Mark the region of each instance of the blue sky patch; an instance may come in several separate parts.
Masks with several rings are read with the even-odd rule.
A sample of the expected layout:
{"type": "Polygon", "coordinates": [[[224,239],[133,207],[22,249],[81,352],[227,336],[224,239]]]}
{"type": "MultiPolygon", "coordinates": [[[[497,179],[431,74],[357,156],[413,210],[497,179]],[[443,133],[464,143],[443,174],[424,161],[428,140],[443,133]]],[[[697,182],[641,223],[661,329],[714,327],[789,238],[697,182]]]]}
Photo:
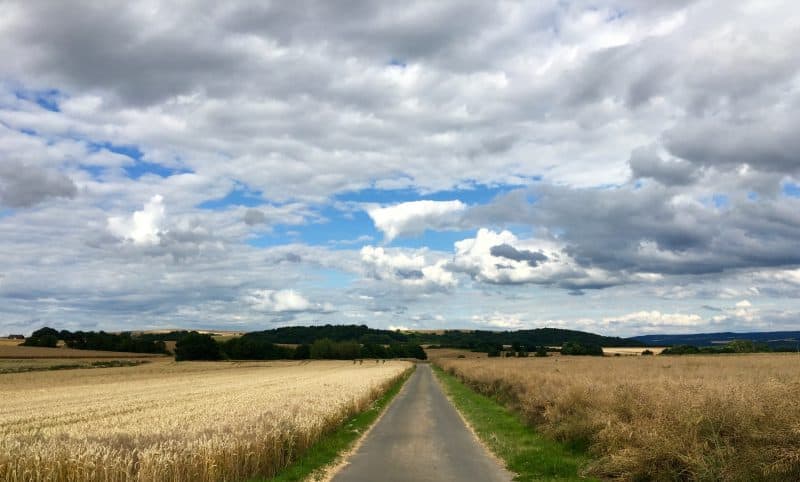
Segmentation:
{"type": "Polygon", "coordinates": [[[48,89],[46,90],[18,90],[14,93],[17,98],[29,101],[32,101],[44,109],[53,112],[60,112],[59,101],[65,97],[58,89],[48,89]]]}
{"type": "Polygon", "coordinates": [[[800,185],[793,183],[785,183],[783,186],[783,191],[784,195],[792,197],[796,197],[800,198],[800,185]]]}
{"type": "MultiPolygon", "coordinates": [[[[385,190],[370,188],[338,195],[335,199],[340,201],[364,203],[375,203],[385,205],[389,205],[422,200],[444,201],[459,200],[467,204],[486,204],[496,197],[522,187],[522,185],[487,186],[482,184],[477,184],[469,188],[454,190],[446,190],[423,194],[414,189],[405,189],[385,190]]],[[[540,178],[532,178],[534,182],[540,178]]]]}

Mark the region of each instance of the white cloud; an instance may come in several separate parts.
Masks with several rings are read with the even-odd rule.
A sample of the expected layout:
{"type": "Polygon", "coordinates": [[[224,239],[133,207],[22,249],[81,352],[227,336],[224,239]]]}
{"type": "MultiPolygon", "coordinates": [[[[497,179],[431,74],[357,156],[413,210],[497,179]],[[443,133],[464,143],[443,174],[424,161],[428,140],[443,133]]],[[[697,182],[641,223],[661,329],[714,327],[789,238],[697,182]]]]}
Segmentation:
{"type": "Polygon", "coordinates": [[[373,279],[398,283],[405,286],[423,288],[453,288],[457,283],[453,274],[445,268],[447,263],[444,259],[429,263],[423,254],[419,253],[407,254],[398,250],[388,251],[381,247],[365,246],[360,250],[361,258],[369,276],[373,279]]]}
{"type": "MultiPolygon", "coordinates": [[[[522,284],[527,283],[556,285],[575,290],[607,287],[626,282],[629,277],[610,273],[597,268],[587,268],[579,266],[556,241],[536,239],[521,240],[509,231],[496,232],[482,227],[473,238],[455,242],[455,254],[450,268],[455,271],[467,273],[479,281],[492,284],[522,284]]],[[[645,275],[642,281],[646,281],[650,277],[645,275]]]]}
{"type": "Polygon", "coordinates": [[[513,314],[494,312],[495,313],[480,315],[473,315],[471,319],[473,323],[490,327],[506,329],[510,330],[523,328],[525,325],[521,314],[513,314]]]}
{"type": "Polygon", "coordinates": [[[653,311],[639,311],[619,316],[603,318],[603,322],[608,324],[615,323],[624,324],[629,323],[641,328],[650,327],[692,327],[702,325],[708,322],[696,314],[672,313],[663,313],[654,309],[653,311]]]}
{"type": "Polygon", "coordinates": [[[317,304],[313,304],[299,292],[292,290],[253,290],[243,299],[253,310],[274,313],[288,313],[310,311],[333,311],[332,305],[328,304],[321,305],[317,304]]]}
{"type": "Polygon", "coordinates": [[[108,230],[115,236],[123,240],[132,242],[137,245],[155,245],[159,243],[161,236],[164,232],[165,210],[162,195],[155,195],[145,204],[143,209],[135,212],[130,217],[109,217],[107,222],[108,230]]]}
{"type": "Polygon", "coordinates": [[[376,228],[384,233],[385,242],[390,242],[398,236],[410,236],[422,234],[426,229],[438,230],[451,229],[457,226],[460,215],[467,209],[467,205],[458,200],[448,201],[440,201],[423,200],[402,203],[386,207],[372,207],[366,210],[368,214],[372,219],[376,228]]]}
{"type": "Polygon", "coordinates": [[[0,324],[14,322],[24,332],[34,321],[120,329],[143,323],[190,327],[195,323],[257,325],[268,318],[241,301],[264,286],[303,286],[303,293],[282,301],[262,294],[254,304],[308,321],[338,322],[342,313],[379,325],[403,325],[413,313],[440,313],[452,326],[500,306],[508,313],[532,313],[568,327],[628,330],[599,322],[613,313],[646,313],[645,322],[678,322],[698,307],[730,299],[707,327],[756,327],[767,320],[793,329],[800,308],[799,199],[783,193],[784,183],[799,183],[799,75],[800,18],[797,2],[672,1],[466,2],[355,3],[230,1],[198,18],[195,2],[178,2],[163,10],[157,4],[9,0],[0,19],[0,113],[0,252],[0,324]],[[387,242],[431,230],[492,228],[461,242],[453,253],[418,250],[359,251],[373,232],[346,217],[365,209],[387,242]],[[341,311],[328,317],[316,299],[336,299],[341,311]],[[234,201],[220,211],[203,207],[208,200],[234,201]],[[227,196],[234,189],[247,193],[247,203],[227,196]],[[510,235],[516,225],[536,235],[510,235]],[[486,204],[473,204],[495,192],[498,198],[486,204]],[[476,282],[458,284],[466,273],[476,282]],[[567,293],[586,295],[581,304],[567,293]],[[653,294],[661,305],[653,316],[653,294]],[[745,298],[757,306],[734,305],[745,298]],[[728,196],[717,207],[714,195],[728,196]]]}

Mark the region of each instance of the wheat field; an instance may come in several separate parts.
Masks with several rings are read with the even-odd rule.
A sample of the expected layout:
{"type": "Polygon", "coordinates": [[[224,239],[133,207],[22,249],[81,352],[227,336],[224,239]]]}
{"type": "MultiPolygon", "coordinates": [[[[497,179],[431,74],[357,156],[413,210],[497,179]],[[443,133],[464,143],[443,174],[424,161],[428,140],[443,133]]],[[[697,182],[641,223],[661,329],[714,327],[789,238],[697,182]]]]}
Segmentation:
{"type": "MultiPolygon", "coordinates": [[[[468,359],[440,358],[433,361],[483,393],[493,396],[519,412],[528,423],[554,438],[574,446],[587,448],[595,460],[585,469],[588,474],[614,480],[773,481],[800,480],[800,357],[795,354],[757,354],[749,355],[622,357],[576,357],[468,359]]],[[[435,357],[436,349],[428,352],[435,357]]]]}
{"type": "Polygon", "coordinates": [[[403,361],[361,365],[338,361],[247,363],[178,363],[163,361],[135,367],[61,372],[37,372],[2,375],[0,397],[0,481],[196,481],[245,480],[254,476],[271,476],[293,460],[323,434],[339,425],[346,417],[364,409],[411,365],[403,361]]]}

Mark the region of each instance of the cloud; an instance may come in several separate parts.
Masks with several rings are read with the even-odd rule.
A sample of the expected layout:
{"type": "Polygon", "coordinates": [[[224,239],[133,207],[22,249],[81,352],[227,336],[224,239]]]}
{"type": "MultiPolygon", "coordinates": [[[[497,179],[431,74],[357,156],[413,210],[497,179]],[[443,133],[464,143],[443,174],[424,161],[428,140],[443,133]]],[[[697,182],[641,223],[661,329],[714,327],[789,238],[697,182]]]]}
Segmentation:
{"type": "Polygon", "coordinates": [[[299,293],[293,290],[261,290],[253,290],[244,298],[244,302],[248,304],[253,310],[272,313],[320,312],[329,312],[333,310],[332,304],[313,304],[307,299],[299,293]]]}
{"type": "Polygon", "coordinates": [[[610,324],[629,324],[634,325],[640,329],[658,328],[662,329],[666,328],[687,327],[693,327],[703,325],[708,322],[696,314],[670,313],[664,313],[655,310],[653,311],[640,311],[614,317],[604,317],[602,322],[610,324]]]}
{"type": "Polygon", "coordinates": [[[681,159],[677,159],[668,161],[661,158],[658,153],[651,148],[637,148],[632,153],[629,161],[634,179],[645,178],[651,178],[665,185],[686,185],[695,181],[697,176],[697,168],[687,161],[681,159]]]}
{"type": "Polygon", "coordinates": [[[424,255],[415,253],[409,254],[395,250],[390,252],[381,247],[365,246],[360,251],[362,261],[370,278],[383,281],[388,281],[410,287],[438,289],[447,289],[455,286],[457,282],[453,274],[446,269],[446,260],[440,260],[430,263],[426,260],[424,255]]]}
{"type": "Polygon", "coordinates": [[[509,231],[496,232],[482,227],[473,238],[455,242],[455,254],[448,268],[455,272],[465,273],[477,280],[485,283],[501,285],[510,284],[538,284],[559,286],[570,290],[599,289],[624,283],[629,281],[624,273],[614,274],[599,269],[581,267],[556,241],[537,239],[521,241],[509,231]]]}
{"type": "Polygon", "coordinates": [[[163,197],[159,195],[155,195],[145,204],[142,210],[134,212],[130,217],[122,217],[116,216],[108,218],[108,229],[114,236],[125,241],[131,242],[136,245],[155,245],[159,244],[164,234],[165,208],[163,201],[163,197]]]}
{"type": "Polygon", "coordinates": [[[798,146],[800,16],[796,2],[661,1],[479,2],[290,2],[254,4],[250,1],[125,4],[13,0],[4,2],[0,31],[0,77],[0,230],[0,323],[69,322],[79,326],[123,329],[138,325],[255,327],[267,317],[242,300],[263,287],[301,286],[305,300],[337,299],[337,312],[276,312],[270,321],[337,322],[340,313],[383,326],[408,324],[408,317],[441,312],[452,328],[498,304],[504,313],[536,313],[565,327],[617,330],[616,325],[588,324],[616,313],[684,314],[702,305],[730,299],[722,321],[707,320],[710,327],[729,328],[772,322],[791,327],[791,313],[799,313],[800,217],[798,146]],[[360,250],[373,234],[364,210],[387,244],[414,235],[419,249],[360,250]],[[454,250],[439,251],[453,236],[444,231],[472,232],[454,250]],[[745,310],[757,309],[760,317],[748,322],[745,310]],[[745,298],[757,306],[732,306],[745,298]],[[569,296],[583,292],[582,304],[569,296]]]}
{"type": "Polygon", "coordinates": [[[13,208],[28,208],[52,198],[74,198],[78,192],[75,183],[68,177],[58,172],[33,165],[14,161],[0,161],[0,204],[13,208]]]}
{"type": "Polygon", "coordinates": [[[528,250],[519,250],[506,243],[491,247],[490,254],[495,257],[500,257],[516,261],[525,261],[532,267],[536,267],[541,262],[548,260],[548,257],[541,252],[535,252],[528,250]]]}
{"type": "Polygon", "coordinates": [[[262,211],[255,209],[251,209],[246,210],[244,217],[244,221],[247,225],[251,226],[266,223],[266,215],[262,211]]]}
{"type": "Polygon", "coordinates": [[[368,209],[367,213],[373,221],[377,229],[384,233],[384,241],[390,242],[398,236],[412,236],[421,234],[428,229],[438,230],[453,229],[457,226],[459,215],[465,211],[467,206],[460,201],[439,201],[424,200],[401,203],[387,207],[373,207],[368,209]]]}
{"type": "Polygon", "coordinates": [[[495,312],[494,313],[482,315],[474,315],[470,318],[473,324],[495,328],[501,328],[507,330],[515,330],[525,328],[525,323],[522,319],[522,314],[510,314],[495,312]]]}

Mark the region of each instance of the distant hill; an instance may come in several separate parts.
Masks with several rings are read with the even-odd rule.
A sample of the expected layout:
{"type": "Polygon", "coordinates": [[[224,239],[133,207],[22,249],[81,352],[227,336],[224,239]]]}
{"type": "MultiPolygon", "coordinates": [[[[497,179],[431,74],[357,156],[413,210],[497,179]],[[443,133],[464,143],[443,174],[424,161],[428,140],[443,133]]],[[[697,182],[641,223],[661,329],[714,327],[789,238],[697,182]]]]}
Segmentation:
{"type": "Polygon", "coordinates": [[[575,342],[588,345],[597,345],[607,347],[643,347],[643,341],[614,337],[609,337],[587,332],[553,328],[538,328],[538,329],[507,331],[490,331],[476,330],[472,331],[454,330],[448,330],[438,333],[428,333],[408,332],[409,337],[415,342],[435,344],[449,347],[468,348],[476,348],[488,345],[510,345],[517,343],[530,347],[535,346],[560,346],[567,342],[575,342]]]}
{"type": "Polygon", "coordinates": [[[365,325],[329,325],[301,326],[291,326],[247,333],[246,336],[250,338],[257,338],[271,343],[284,344],[310,344],[317,340],[326,338],[335,341],[357,341],[361,343],[376,343],[381,344],[400,343],[409,341],[408,336],[402,332],[370,328],[365,325]]]}
{"type": "Polygon", "coordinates": [[[362,343],[405,343],[428,344],[464,348],[477,348],[489,345],[509,345],[517,343],[527,346],[560,346],[566,342],[573,342],[610,347],[643,347],[643,341],[616,337],[608,337],[587,332],[550,328],[510,331],[464,330],[440,330],[394,331],[370,328],[364,325],[318,325],[316,326],[293,326],[248,333],[249,337],[256,337],[272,343],[291,344],[306,344],[322,338],[326,338],[336,341],[356,340],[362,343]]]}
{"type": "Polygon", "coordinates": [[[637,336],[632,338],[654,346],[692,345],[700,347],[724,344],[734,340],[748,340],[759,343],[766,343],[772,348],[790,348],[800,346],[800,331],[781,331],[777,332],[761,332],[739,333],[728,332],[674,335],[649,335],[637,336]]]}

